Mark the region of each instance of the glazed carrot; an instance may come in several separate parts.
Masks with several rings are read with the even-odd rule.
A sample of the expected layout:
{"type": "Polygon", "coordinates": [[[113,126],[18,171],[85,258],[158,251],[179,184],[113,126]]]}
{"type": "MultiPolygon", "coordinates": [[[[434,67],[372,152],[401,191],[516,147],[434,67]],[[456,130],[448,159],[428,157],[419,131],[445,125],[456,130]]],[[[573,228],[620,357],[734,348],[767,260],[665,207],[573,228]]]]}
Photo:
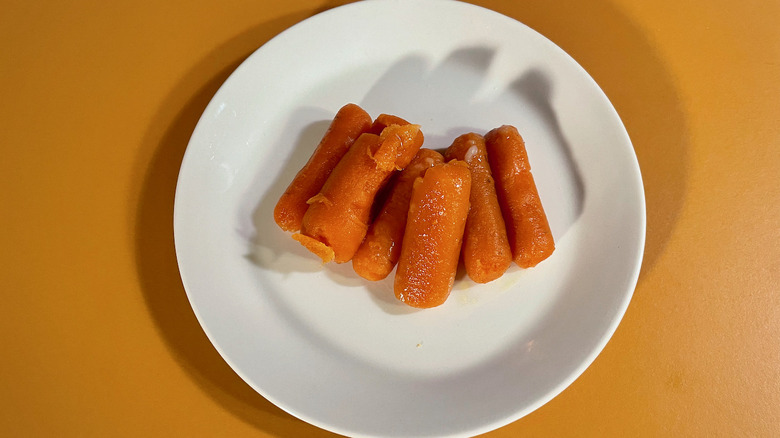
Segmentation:
{"type": "Polygon", "coordinates": [[[489,132],[485,137],[489,162],[495,179],[498,198],[506,224],[507,233],[514,260],[521,268],[533,267],[551,255],[555,248],[553,237],[532,175],[524,141],[515,127],[504,125],[489,132]]]}
{"type": "Polygon", "coordinates": [[[370,226],[365,238],[352,259],[353,268],[358,275],[372,281],[384,279],[394,268],[399,258],[413,184],[416,178],[422,175],[429,167],[444,162],[441,154],[435,151],[423,148],[417,154],[410,164],[395,178],[390,189],[388,196],[376,218],[370,226]]]}
{"type": "MultiPolygon", "coordinates": [[[[396,124],[397,125],[406,125],[410,123],[401,117],[382,113],[373,122],[368,132],[378,135],[388,126],[396,124]]],[[[391,184],[387,184],[377,195],[372,211],[372,220],[379,214],[379,210],[383,205],[388,195],[389,189],[391,184]]],[[[422,132],[420,131],[418,140],[422,145],[424,138],[422,132]]],[[[397,178],[397,174],[393,176],[397,178]]]]}
{"type": "Polygon", "coordinates": [[[371,118],[362,108],[354,104],[347,104],[338,111],[324,136],[304,167],[297,174],[277,203],[274,210],[274,218],[277,224],[285,231],[298,231],[301,227],[302,219],[308,207],[307,200],[317,194],[338,162],[361,134],[369,130],[371,126],[371,118]]]}
{"type": "Polygon", "coordinates": [[[322,258],[324,263],[334,259],[339,264],[350,260],[360,245],[367,231],[372,204],[377,193],[390,176],[394,170],[406,167],[416,154],[422,144],[418,140],[419,125],[392,125],[383,130],[380,136],[368,133],[363,133],[336,166],[318,194],[308,200],[309,207],[303,218],[301,232],[292,236],[307,248],[322,258]]]}
{"type": "Polygon", "coordinates": [[[489,165],[484,137],[474,133],[467,133],[456,138],[445,154],[447,160],[455,159],[465,161],[469,166],[472,178],[470,197],[470,208],[463,239],[462,255],[466,272],[472,280],[478,283],[486,283],[500,277],[512,263],[512,254],[507,237],[506,228],[497,197],[494,182],[489,165]]]}
{"type": "MultiPolygon", "coordinates": [[[[382,113],[373,122],[368,132],[370,132],[379,135],[387,126],[394,125],[407,125],[410,123],[403,118],[393,115],[386,114],[382,113]]],[[[418,141],[422,144],[423,140],[423,135],[421,130],[420,132],[418,141]]]]}
{"type": "Polygon", "coordinates": [[[448,163],[435,165],[426,171],[424,177],[416,179],[413,188],[402,246],[395,277],[394,289],[395,297],[413,307],[425,308],[438,306],[446,300],[453,286],[460,253],[462,239],[469,208],[469,195],[471,184],[471,175],[466,162],[454,160],[448,163]]]}
{"type": "Polygon", "coordinates": [[[404,119],[394,115],[385,114],[383,113],[378,116],[373,122],[368,132],[370,132],[379,135],[386,127],[394,124],[401,125],[406,125],[410,123],[404,119]]]}

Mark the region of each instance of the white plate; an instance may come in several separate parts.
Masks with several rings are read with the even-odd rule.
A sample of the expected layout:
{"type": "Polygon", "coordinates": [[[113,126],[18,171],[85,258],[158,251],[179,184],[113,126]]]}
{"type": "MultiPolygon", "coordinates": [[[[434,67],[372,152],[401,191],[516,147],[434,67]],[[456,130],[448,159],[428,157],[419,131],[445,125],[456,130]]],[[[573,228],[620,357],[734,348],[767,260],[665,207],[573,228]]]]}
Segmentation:
{"type": "Polygon", "coordinates": [[[181,274],[190,301],[205,332],[226,361],[248,384],[279,407],[312,424],[344,435],[405,437],[479,434],[512,422],[546,403],[575,380],[596,357],[617,327],[635,288],[643,251],[645,231],[644,195],[638,164],[625,129],[605,95],[581,67],[553,43],[517,21],[480,7],[451,1],[380,0],[351,4],[321,13],[285,31],[251,55],[222,86],[205,111],[191,139],[181,167],[175,199],[175,243],[181,274]],[[277,199],[317,143],[336,111],[347,102],[358,103],[374,116],[386,111],[422,125],[428,147],[445,148],[457,135],[513,123],[524,136],[537,183],[558,248],[549,259],[531,270],[514,269],[488,285],[477,285],[461,277],[448,301],[438,308],[417,311],[394,300],[391,279],[371,284],[354,275],[350,264],[323,266],[274,224],[271,211],[277,199]]]}

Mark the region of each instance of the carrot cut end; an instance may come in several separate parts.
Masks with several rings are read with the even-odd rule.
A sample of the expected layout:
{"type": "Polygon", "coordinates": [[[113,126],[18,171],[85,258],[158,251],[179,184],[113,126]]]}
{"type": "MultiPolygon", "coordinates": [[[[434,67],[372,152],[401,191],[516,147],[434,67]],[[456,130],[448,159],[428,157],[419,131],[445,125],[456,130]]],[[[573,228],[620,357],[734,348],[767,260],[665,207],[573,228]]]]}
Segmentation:
{"type": "Polygon", "coordinates": [[[334,251],[331,247],[320,241],[308,236],[298,233],[292,235],[292,238],[300,243],[307,249],[321,258],[323,263],[327,263],[333,261],[335,257],[334,251]]]}

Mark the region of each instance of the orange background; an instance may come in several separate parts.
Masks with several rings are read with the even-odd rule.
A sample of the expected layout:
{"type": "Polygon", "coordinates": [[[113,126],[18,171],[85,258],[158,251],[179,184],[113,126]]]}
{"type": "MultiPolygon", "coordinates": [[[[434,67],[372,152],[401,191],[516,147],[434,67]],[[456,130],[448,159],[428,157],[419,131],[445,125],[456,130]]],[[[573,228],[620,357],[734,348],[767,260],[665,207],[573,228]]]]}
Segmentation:
{"type": "MultiPolygon", "coordinates": [[[[228,1],[113,1],[37,2],[2,0],[0,4],[0,139],[2,316],[0,320],[0,436],[332,436],[281,411],[245,385],[217,355],[194,319],[178,276],[172,237],[172,206],[178,167],[192,129],[213,93],[242,59],[282,30],[338,3],[319,0],[228,1]]],[[[541,436],[780,436],[780,180],[780,1],[615,1],[479,0],[480,4],[522,21],[557,43],[587,69],[616,106],[634,143],[644,177],[648,215],[646,254],[636,293],[618,331],[592,366],[565,392],[532,414],[492,433],[488,437],[541,436]]]]}

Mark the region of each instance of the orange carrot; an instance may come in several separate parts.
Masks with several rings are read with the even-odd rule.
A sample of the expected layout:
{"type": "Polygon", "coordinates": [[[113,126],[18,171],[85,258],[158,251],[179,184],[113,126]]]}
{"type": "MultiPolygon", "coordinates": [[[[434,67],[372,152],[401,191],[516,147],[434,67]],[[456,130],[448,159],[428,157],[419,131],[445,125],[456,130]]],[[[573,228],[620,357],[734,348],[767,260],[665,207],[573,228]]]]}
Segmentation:
{"type": "MultiPolygon", "coordinates": [[[[407,125],[410,123],[403,118],[393,115],[386,114],[382,113],[373,122],[368,132],[370,132],[379,135],[387,126],[394,125],[407,125]]],[[[423,140],[423,135],[421,130],[420,132],[418,141],[422,144],[423,140]]]]}
{"type": "Polygon", "coordinates": [[[485,137],[489,162],[495,178],[498,199],[506,223],[507,233],[514,260],[521,268],[533,267],[551,255],[555,248],[553,237],[532,175],[524,141],[515,127],[504,125],[489,132],[485,137]]]}
{"type": "Polygon", "coordinates": [[[469,212],[463,239],[462,255],[466,272],[472,280],[478,283],[486,283],[500,277],[512,263],[512,254],[507,236],[505,223],[503,219],[488,161],[484,138],[474,132],[458,136],[444,154],[447,159],[464,160],[469,166],[472,178],[470,197],[471,208],[469,212]]]}
{"type": "Polygon", "coordinates": [[[448,163],[436,165],[427,170],[422,178],[417,178],[414,183],[400,257],[395,277],[394,292],[398,299],[414,307],[425,308],[438,306],[446,300],[453,286],[458,263],[462,239],[469,208],[469,195],[471,183],[471,175],[466,162],[454,160],[448,163]]]}
{"type": "Polygon", "coordinates": [[[401,172],[394,181],[382,209],[370,226],[365,238],[352,259],[353,268],[358,275],[372,281],[382,280],[392,271],[398,261],[407,218],[412,189],[412,185],[417,177],[422,176],[429,167],[444,162],[441,154],[435,151],[422,148],[417,154],[410,164],[401,172]]]}
{"type": "Polygon", "coordinates": [[[362,134],[337,165],[319,192],[308,200],[309,207],[303,218],[301,232],[292,236],[307,248],[322,258],[324,263],[334,259],[339,264],[350,260],[360,245],[367,231],[372,204],[378,191],[396,169],[401,169],[407,166],[422,145],[418,141],[419,125],[391,125],[382,131],[380,136],[368,133],[362,134]]]}
{"type": "Polygon", "coordinates": [[[404,119],[397,116],[382,113],[373,122],[368,132],[370,132],[379,135],[385,127],[395,124],[400,125],[406,125],[410,123],[404,119]]]}
{"type": "Polygon", "coordinates": [[[319,191],[336,165],[359,136],[370,129],[372,121],[369,115],[356,104],[347,104],[338,111],[329,128],[306,164],[297,174],[277,203],[274,210],[274,218],[277,224],[285,231],[296,231],[300,229],[303,217],[308,207],[307,201],[319,191]]]}

